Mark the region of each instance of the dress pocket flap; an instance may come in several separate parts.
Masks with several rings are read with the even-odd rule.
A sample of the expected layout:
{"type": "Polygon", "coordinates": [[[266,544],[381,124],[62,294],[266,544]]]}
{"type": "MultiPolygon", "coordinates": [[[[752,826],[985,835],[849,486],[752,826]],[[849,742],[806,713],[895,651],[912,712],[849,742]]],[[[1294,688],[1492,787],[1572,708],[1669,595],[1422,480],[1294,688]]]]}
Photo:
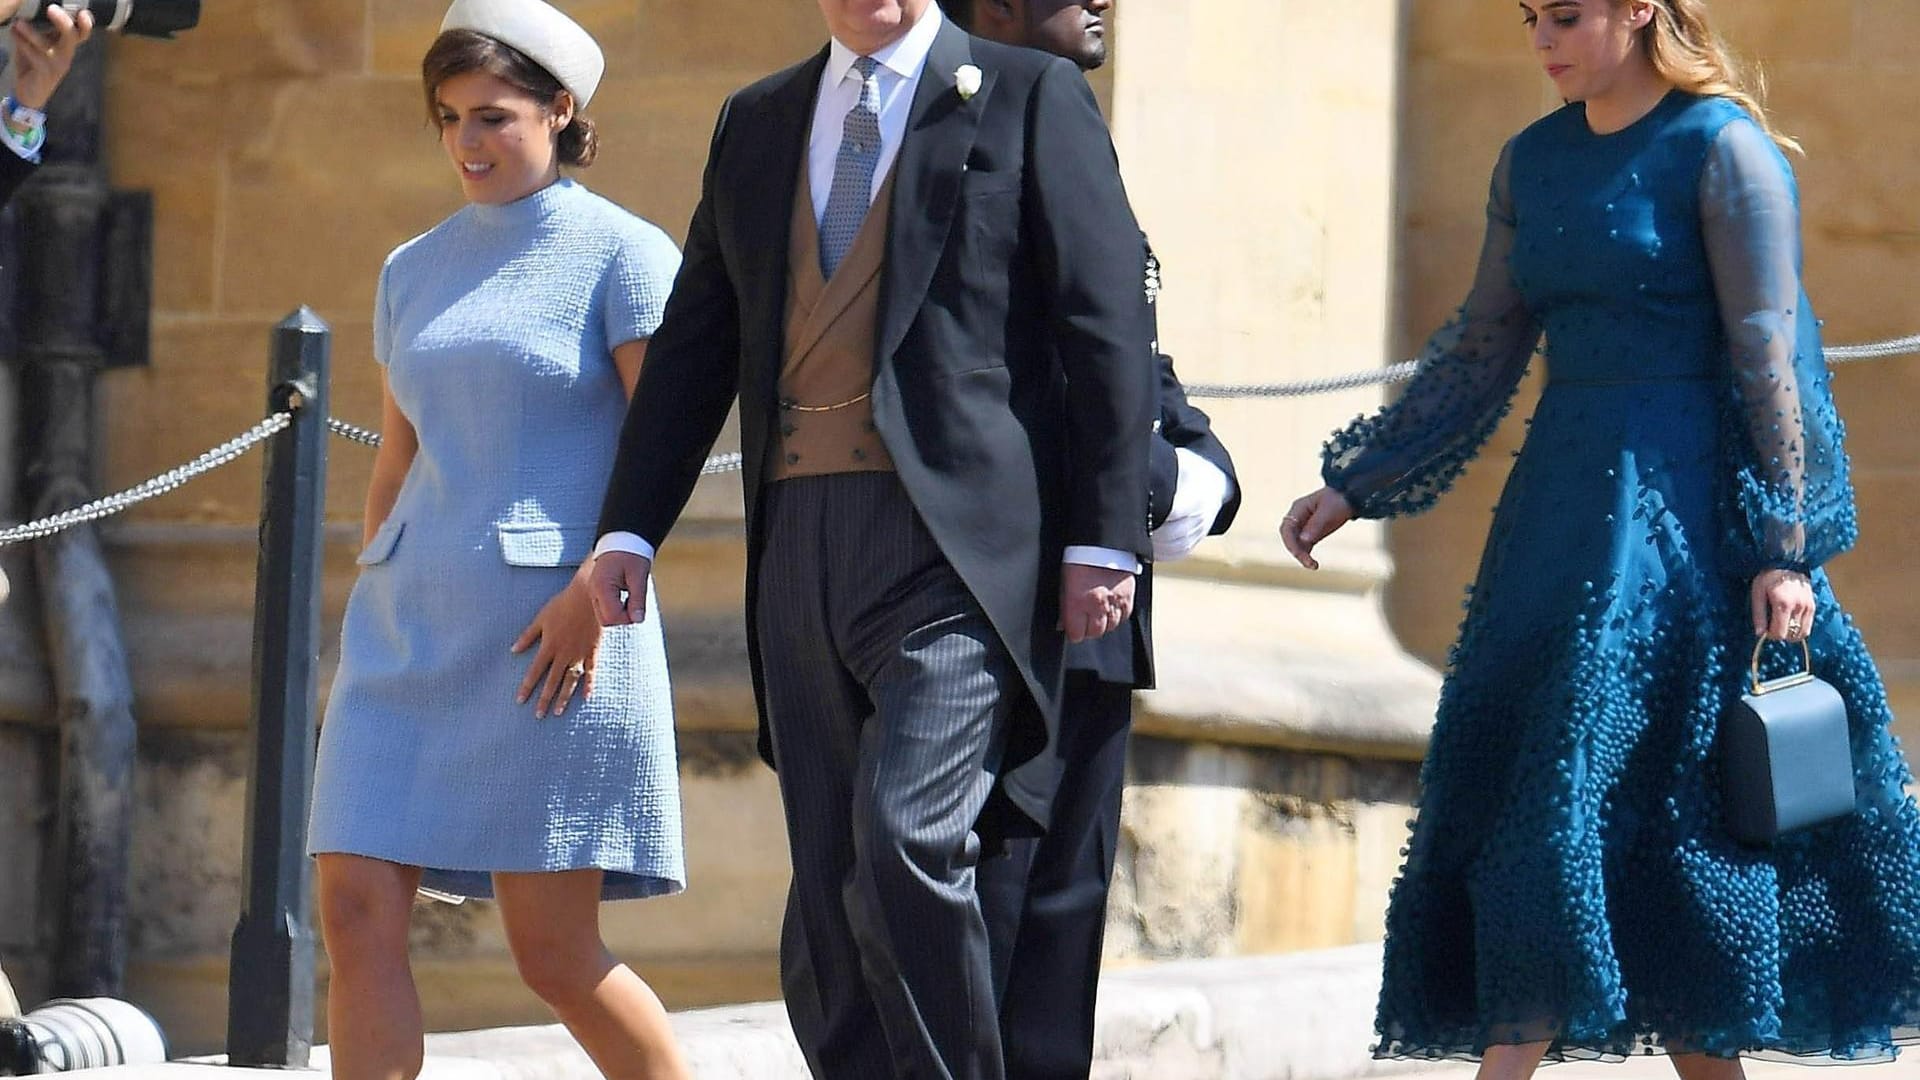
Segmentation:
{"type": "Polygon", "coordinates": [[[373,536],[356,558],[356,563],[363,566],[383,563],[391,557],[404,527],[405,523],[389,520],[377,528],[373,536]]]}
{"type": "Polygon", "coordinates": [[[546,523],[503,523],[497,526],[502,555],[508,565],[531,567],[577,566],[584,562],[591,552],[595,537],[595,529],[589,526],[562,526],[546,523]]]}

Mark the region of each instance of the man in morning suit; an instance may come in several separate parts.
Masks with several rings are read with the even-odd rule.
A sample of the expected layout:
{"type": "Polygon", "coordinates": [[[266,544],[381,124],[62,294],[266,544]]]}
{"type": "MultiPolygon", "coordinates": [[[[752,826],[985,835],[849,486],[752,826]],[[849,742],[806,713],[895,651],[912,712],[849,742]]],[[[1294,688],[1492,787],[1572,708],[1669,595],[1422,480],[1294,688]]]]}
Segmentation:
{"type": "MultiPolygon", "coordinates": [[[[1085,1080],[1092,1067],[1095,1007],[1107,903],[1117,847],[1133,690],[1152,688],[1151,577],[1142,572],[1130,630],[1069,647],[1058,751],[1062,769],[1046,835],[1011,842],[1006,857],[982,860],[978,884],[992,948],[1007,1074],[1020,1080],[1085,1080]]],[[[1140,351],[1158,366],[1158,415],[1151,447],[1150,516],[1155,562],[1184,558],[1205,535],[1225,533],[1241,500],[1232,460],[1204,412],[1190,404],[1170,361],[1154,340],[1140,351]]],[[[981,37],[1053,53],[1090,72],[1105,64],[1113,0],[941,0],[953,20],[981,37]]],[[[1150,304],[1160,285],[1156,263],[1145,284],[1150,304]]]]}
{"type": "Polygon", "coordinates": [[[682,510],[735,398],[740,406],[748,544],[747,633],[764,743],[780,779],[794,872],[781,953],[787,1011],[812,1071],[822,1078],[912,1077],[997,1080],[1004,1076],[986,933],[973,879],[984,838],[1044,822],[1052,790],[1064,643],[1098,637],[1126,622],[1141,561],[1149,557],[1147,476],[1154,389],[1141,349],[1151,330],[1140,288],[1146,255],[1095,100],[1071,63],[973,38],[944,20],[933,0],[818,0],[833,41],[811,59],[734,94],[721,110],[680,273],[631,406],[602,515],[592,582],[604,623],[626,622],[642,614],[652,555],[682,510]]]}

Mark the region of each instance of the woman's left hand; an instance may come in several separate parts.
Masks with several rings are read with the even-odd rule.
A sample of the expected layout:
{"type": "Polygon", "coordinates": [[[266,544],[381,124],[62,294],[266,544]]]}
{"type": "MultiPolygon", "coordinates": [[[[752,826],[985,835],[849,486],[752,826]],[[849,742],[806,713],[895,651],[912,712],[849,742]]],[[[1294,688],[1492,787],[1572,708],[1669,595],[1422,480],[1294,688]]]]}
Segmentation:
{"type": "Polygon", "coordinates": [[[524,704],[539,690],[536,718],[562,714],[577,690],[583,699],[591,696],[595,661],[602,630],[583,577],[577,575],[566,588],[549,601],[513,645],[512,652],[519,655],[537,644],[538,648],[517,694],[517,703],[524,704]]]}
{"type": "Polygon", "coordinates": [[[1815,599],[1810,579],[1806,574],[1784,569],[1770,569],[1756,576],[1751,583],[1750,599],[1755,634],[1777,641],[1802,641],[1811,634],[1815,612],[1815,599]]]}

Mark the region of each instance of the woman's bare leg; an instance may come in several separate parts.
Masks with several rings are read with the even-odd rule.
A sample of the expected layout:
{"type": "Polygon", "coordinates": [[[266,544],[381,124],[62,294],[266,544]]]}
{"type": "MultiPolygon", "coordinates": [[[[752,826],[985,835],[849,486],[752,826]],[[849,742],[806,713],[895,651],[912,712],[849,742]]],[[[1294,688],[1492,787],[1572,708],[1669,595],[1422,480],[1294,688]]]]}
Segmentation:
{"type": "Polygon", "coordinates": [[[1476,1080],[1528,1080],[1534,1074],[1551,1043],[1543,1041],[1534,1043],[1489,1046],[1485,1051],[1476,1076],[1476,1080]]]}
{"type": "Polygon", "coordinates": [[[1669,1058],[1680,1080],[1745,1080],[1743,1065],[1739,1058],[1726,1058],[1697,1054],[1674,1054],[1669,1058]]]}
{"type": "Polygon", "coordinates": [[[413,1080],[423,1067],[424,1037],[420,1004],[410,967],[406,942],[413,898],[421,876],[420,869],[349,854],[323,854],[317,857],[320,919],[331,972],[328,989],[328,1031],[333,1075],[341,1080],[413,1080]]]}
{"type": "Polygon", "coordinates": [[[511,949],[523,981],[547,1003],[605,1075],[613,1080],[688,1080],[690,1073],[658,996],[628,967],[614,959],[602,941],[597,920],[603,874],[596,870],[573,872],[495,875],[495,890],[511,949]]]}

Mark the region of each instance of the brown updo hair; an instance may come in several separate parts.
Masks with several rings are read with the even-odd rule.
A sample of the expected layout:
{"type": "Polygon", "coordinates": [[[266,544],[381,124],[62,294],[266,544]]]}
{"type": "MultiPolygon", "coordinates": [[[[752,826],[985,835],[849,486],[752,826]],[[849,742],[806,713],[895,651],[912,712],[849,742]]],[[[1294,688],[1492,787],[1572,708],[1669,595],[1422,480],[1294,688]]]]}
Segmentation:
{"type": "MultiPolygon", "coordinates": [[[[471,30],[450,30],[440,34],[422,61],[422,72],[428,116],[435,125],[440,127],[438,89],[447,81],[459,75],[474,72],[486,73],[528,94],[550,108],[565,88],[548,70],[521,51],[494,38],[471,30]]],[[[576,99],[571,122],[558,133],[557,157],[560,165],[579,168],[591,166],[598,154],[598,135],[593,121],[583,115],[582,107],[576,99]]]]}

